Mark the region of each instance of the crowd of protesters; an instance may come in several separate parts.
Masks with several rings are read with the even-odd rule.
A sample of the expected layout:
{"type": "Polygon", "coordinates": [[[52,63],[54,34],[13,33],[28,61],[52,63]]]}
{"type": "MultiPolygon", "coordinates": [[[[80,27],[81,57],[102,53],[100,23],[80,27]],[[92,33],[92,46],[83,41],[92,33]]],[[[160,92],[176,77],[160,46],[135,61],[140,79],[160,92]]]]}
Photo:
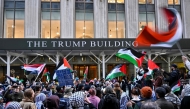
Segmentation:
{"type": "MultiPolygon", "coordinates": [[[[117,79],[109,80],[101,79],[101,80],[94,78],[93,80],[85,79],[80,80],[79,78],[74,78],[74,86],[62,86],[60,87],[58,83],[54,81],[50,82],[31,82],[31,83],[27,81],[22,83],[15,82],[11,82],[11,84],[6,83],[0,84],[0,109],[190,109],[187,104],[190,104],[190,84],[186,83],[180,84],[180,90],[174,93],[171,88],[178,82],[182,79],[188,78],[188,74],[182,73],[180,72],[174,63],[171,67],[171,73],[167,73],[163,70],[154,70],[154,76],[148,80],[143,79],[135,82],[123,77],[121,81],[117,79]],[[163,84],[167,82],[169,84],[163,84]]],[[[183,56],[182,58],[188,70],[189,66],[187,58],[183,56]]],[[[144,69],[144,72],[147,72],[147,69],[144,69]]]]}

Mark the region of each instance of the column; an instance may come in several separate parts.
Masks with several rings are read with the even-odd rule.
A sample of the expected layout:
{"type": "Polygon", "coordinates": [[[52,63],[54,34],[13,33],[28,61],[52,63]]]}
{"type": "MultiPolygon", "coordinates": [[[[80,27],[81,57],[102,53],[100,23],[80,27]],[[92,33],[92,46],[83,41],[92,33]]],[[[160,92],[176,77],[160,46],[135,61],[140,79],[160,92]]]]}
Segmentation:
{"type": "Polygon", "coordinates": [[[29,58],[26,58],[26,64],[28,64],[29,58]]]}
{"type": "Polygon", "coordinates": [[[105,80],[105,54],[103,52],[102,57],[102,69],[103,77],[105,80]]]}
{"type": "Polygon", "coordinates": [[[4,25],[3,27],[4,22],[3,24],[3,19],[4,13],[3,15],[4,11],[3,13],[4,9],[4,0],[0,0],[0,38],[4,37],[3,36],[3,31],[4,25]]]}
{"type": "Polygon", "coordinates": [[[107,17],[108,13],[108,1],[106,0],[94,0],[94,4],[93,2],[94,6],[94,37],[97,38],[107,38],[108,36],[108,21],[107,17]]]}
{"type": "Polygon", "coordinates": [[[60,57],[57,53],[56,58],[56,67],[59,63],[59,59],[60,57]]]}
{"type": "Polygon", "coordinates": [[[39,38],[40,36],[40,29],[41,25],[40,27],[41,21],[40,23],[41,16],[40,11],[41,13],[41,0],[25,0],[25,23],[24,21],[25,27],[25,38],[39,38]]]}
{"type": "Polygon", "coordinates": [[[163,18],[164,15],[161,9],[159,8],[164,7],[168,7],[168,0],[155,0],[155,13],[156,19],[155,17],[156,21],[156,24],[158,28],[157,32],[158,31],[167,31],[168,29],[168,24],[166,19],[165,18],[164,16],[163,18]]]}
{"type": "Polygon", "coordinates": [[[100,63],[98,63],[98,79],[101,79],[100,72],[100,63]]]}
{"type": "MultiPolygon", "coordinates": [[[[7,52],[7,76],[10,76],[10,63],[11,65],[10,61],[11,55],[10,56],[9,52],[7,52]]],[[[7,79],[9,83],[11,82],[9,81],[11,80],[7,79]]]]}
{"type": "Polygon", "coordinates": [[[170,72],[171,61],[169,56],[168,58],[167,56],[168,66],[168,72],[170,72]]]}
{"type": "Polygon", "coordinates": [[[190,19],[189,21],[190,17],[190,11],[189,13],[190,7],[190,0],[181,0],[181,11],[182,21],[184,25],[183,26],[183,37],[186,38],[190,38],[189,33],[190,35],[190,19]]]}
{"type": "Polygon", "coordinates": [[[61,38],[74,38],[75,36],[75,0],[60,0],[61,10],[60,9],[61,19],[61,38]]]}
{"type": "Polygon", "coordinates": [[[151,57],[150,51],[148,55],[148,61],[149,59],[152,60],[151,57]]]}
{"type": "Polygon", "coordinates": [[[138,18],[139,14],[138,16],[139,12],[138,7],[138,0],[125,0],[125,17],[126,33],[126,37],[129,38],[136,38],[138,34],[139,30],[138,27],[139,23],[138,18]]]}

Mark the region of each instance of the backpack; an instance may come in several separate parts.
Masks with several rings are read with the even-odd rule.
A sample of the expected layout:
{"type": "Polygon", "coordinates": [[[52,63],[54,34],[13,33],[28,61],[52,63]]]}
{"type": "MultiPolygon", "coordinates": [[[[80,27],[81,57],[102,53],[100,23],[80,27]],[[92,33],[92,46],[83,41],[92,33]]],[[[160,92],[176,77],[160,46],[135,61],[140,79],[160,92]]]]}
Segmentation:
{"type": "Polygon", "coordinates": [[[59,109],[69,109],[70,105],[69,98],[60,98],[60,100],[59,109]]]}

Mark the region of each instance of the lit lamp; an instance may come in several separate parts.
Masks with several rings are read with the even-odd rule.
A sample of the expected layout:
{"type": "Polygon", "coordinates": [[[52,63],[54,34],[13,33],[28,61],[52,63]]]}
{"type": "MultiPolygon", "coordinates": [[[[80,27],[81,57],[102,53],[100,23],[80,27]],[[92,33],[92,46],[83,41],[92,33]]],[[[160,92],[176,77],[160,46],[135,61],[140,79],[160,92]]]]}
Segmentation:
{"type": "Polygon", "coordinates": [[[55,34],[59,35],[58,28],[57,26],[57,33],[55,34]]]}
{"type": "Polygon", "coordinates": [[[112,37],[111,30],[110,28],[110,35],[108,36],[112,37]]]}
{"type": "Polygon", "coordinates": [[[48,34],[46,38],[50,38],[49,33],[50,32],[47,32],[48,34]]]}
{"type": "Polygon", "coordinates": [[[143,24],[140,28],[140,32],[144,27],[143,24]]]}

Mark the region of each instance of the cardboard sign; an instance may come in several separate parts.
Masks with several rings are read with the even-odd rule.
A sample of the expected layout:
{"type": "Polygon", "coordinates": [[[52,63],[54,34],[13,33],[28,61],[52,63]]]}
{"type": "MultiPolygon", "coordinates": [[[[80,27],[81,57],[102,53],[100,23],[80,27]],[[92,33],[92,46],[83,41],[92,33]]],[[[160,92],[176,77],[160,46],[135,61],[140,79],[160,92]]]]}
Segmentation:
{"type": "Polygon", "coordinates": [[[64,69],[62,70],[57,70],[56,73],[59,84],[59,86],[63,87],[62,86],[72,85],[73,87],[73,81],[72,74],[70,69],[64,69]]]}

